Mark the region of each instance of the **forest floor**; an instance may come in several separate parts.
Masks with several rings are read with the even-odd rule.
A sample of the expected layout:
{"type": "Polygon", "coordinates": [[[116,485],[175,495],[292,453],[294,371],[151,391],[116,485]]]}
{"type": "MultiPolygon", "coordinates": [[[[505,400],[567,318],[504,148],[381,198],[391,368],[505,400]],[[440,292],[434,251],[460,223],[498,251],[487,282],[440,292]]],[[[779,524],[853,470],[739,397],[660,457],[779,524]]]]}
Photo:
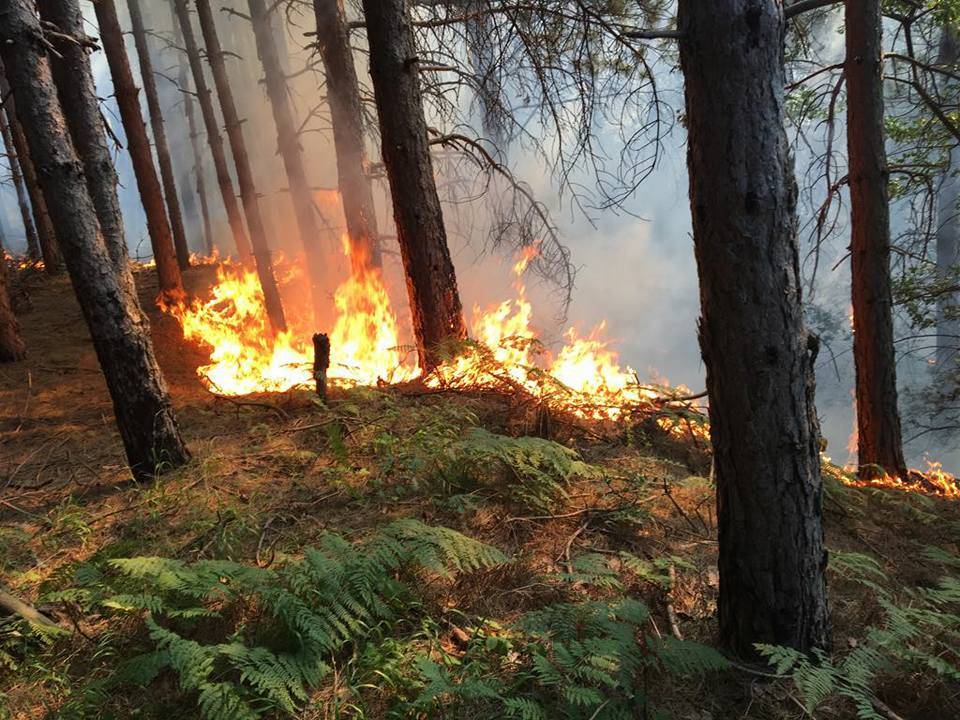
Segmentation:
{"type": "MultiPolygon", "coordinates": [[[[397,567],[384,582],[406,580],[407,589],[389,596],[393,614],[349,625],[323,676],[292,702],[299,718],[500,717],[600,719],[629,706],[621,695],[643,694],[651,705],[634,704],[634,717],[654,717],[651,708],[678,719],[857,717],[857,699],[868,693],[875,716],[938,720],[960,717],[960,681],[935,663],[957,664],[956,648],[938,635],[937,626],[955,634],[960,605],[960,502],[915,493],[843,485],[835,468],[828,473],[825,514],[828,547],[835,558],[829,584],[835,658],[855,658],[858,647],[878,650],[865,682],[838,668],[820,706],[811,713],[802,706],[816,690],[742,666],[709,670],[713,658],[670,638],[712,644],[715,632],[717,528],[706,443],[696,438],[677,438],[648,423],[590,423],[556,417],[550,442],[527,438],[536,422],[528,400],[503,394],[435,391],[414,385],[336,390],[325,407],[307,390],[230,400],[214,396],[199,383],[195,371],[207,354],[182,339],[177,323],[154,308],[152,273],[138,272],[138,285],[152,324],[154,342],[193,461],[144,485],[129,480],[104,383],[82,318],[66,279],[49,280],[29,271],[18,277],[16,299],[30,358],[0,369],[0,583],[12,594],[36,605],[72,632],[39,634],[12,619],[0,622],[0,718],[93,717],[133,718],[216,717],[217,710],[182,661],[129,684],[107,682],[125,659],[166,643],[145,626],[138,601],[102,600],[110,559],[154,555],[182,561],[181,569],[220,559],[277,572],[335,534],[353,543],[372,536],[401,518],[446,527],[500,550],[509,562],[468,561],[449,577],[397,567]],[[563,652],[584,653],[585,636],[561,649],[517,621],[559,603],[619,603],[625,598],[641,601],[649,611],[631,625],[630,638],[646,643],[634,690],[611,682],[616,663],[584,655],[564,665],[563,652]],[[952,571],[953,594],[921,618],[897,611],[916,607],[952,571]],[[439,666],[455,680],[439,692],[439,666]],[[913,621],[912,631],[891,626],[913,621]]],[[[269,597],[262,589],[216,619],[177,619],[176,613],[154,607],[154,616],[199,643],[258,643],[254,628],[269,597]]],[[[252,711],[282,718],[280,692],[242,672],[216,669],[211,677],[238,686],[252,711]]],[[[210,268],[195,268],[186,277],[196,289],[211,281],[210,268]]],[[[212,564],[227,589],[236,570],[212,564]]],[[[235,709],[222,717],[254,717],[235,709]]],[[[204,600],[223,609],[224,597],[204,600]]],[[[615,642],[597,657],[617,653],[615,642]]]]}

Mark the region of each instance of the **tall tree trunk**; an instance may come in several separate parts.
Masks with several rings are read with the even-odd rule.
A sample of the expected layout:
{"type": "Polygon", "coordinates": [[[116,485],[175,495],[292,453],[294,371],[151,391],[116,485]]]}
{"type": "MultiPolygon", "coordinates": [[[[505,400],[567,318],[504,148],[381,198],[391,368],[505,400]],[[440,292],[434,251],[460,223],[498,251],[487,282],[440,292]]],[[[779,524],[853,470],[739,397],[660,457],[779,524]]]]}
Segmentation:
{"type": "Polygon", "coordinates": [[[213,76],[228,138],[232,151],[245,216],[249,230],[257,270],[264,296],[265,306],[275,332],[285,331],[286,326],[281,299],[273,273],[270,251],[241,123],[234,100],[209,0],[196,0],[199,21],[206,48],[206,54],[213,76]]]}
{"type": "Polygon", "coordinates": [[[291,198],[306,258],[316,319],[321,317],[324,303],[323,283],[324,265],[320,243],[320,234],[313,195],[305,171],[297,129],[289,102],[287,81],[277,46],[269,12],[265,0],[248,0],[248,4],[259,56],[264,69],[266,86],[277,130],[279,147],[288,180],[291,198]]]}
{"type": "Polygon", "coordinates": [[[0,108],[0,134],[2,138],[11,174],[11,181],[14,186],[16,194],[27,245],[27,254],[30,259],[35,261],[41,257],[36,228],[34,224],[19,161],[5,113],[0,108]]]}
{"type": "MultiPolygon", "coordinates": [[[[196,177],[196,189],[200,205],[205,247],[208,256],[212,256],[214,249],[214,242],[204,176],[202,157],[198,140],[199,136],[196,120],[193,98],[188,89],[189,58],[185,61],[186,50],[183,54],[178,55],[178,84],[183,93],[184,110],[188,126],[189,138],[194,161],[194,169],[196,177]]],[[[170,7],[172,14],[172,25],[176,45],[181,44],[183,38],[177,13],[176,0],[170,0],[170,7]]]]}
{"type": "Polygon", "coordinates": [[[6,98],[4,108],[9,126],[13,145],[15,149],[19,165],[30,200],[31,208],[45,270],[48,274],[57,275],[63,271],[63,263],[57,241],[55,228],[49,214],[35,166],[32,159],[24,132],[16,111],[15,103],[6,80],[4,69],[0,62],[0,96],[6,98]]]}
{"type": "Polygon", "coordinates": [[[42,35],[31,0],[7,0],[0,4],[0,50],[37,169],[44,179],[44,191],[50,213],[58,229],[58,240],[109,389],[118,425],[132,472],[141,479],[184,464],[190,457],[179,431],[164,380],[154,357],[148,324],[137,301],[129,266],[120,272],[113,264],[99,228],[98,216],[87,190],[82,164],[73,148],[52,79],[50,67],[36,39],[42,35]]]}
{"type": "Polygon", "coordinates": [[[18,321],[12,310],[8,288],[8,274],[6,264],[0,256],[0,363],[19,361],[26,357],[26,347],[22,338],[18,321]]]}
{"type": "Polygon", "coordinates": [[[897,390],[892,309],[890,262],[891,243],[888,192],[888,171],[885,152],[880,0],[863,0],[845,4],[848,163],[851,207],[851,269],[859,465],[862,476],[885,474],[906,478],[907,469],[903,454],[897,390]]]}
{"type": "Polygon", "coordinates": [[[421,367],[429,371],[439,363],[438,346],[448,338],[466,338],[466,328],[453,265],[450,255],[440,202],[436,187],[418,76],[418,62],[406,0],[363,0],[370,51],[370,71],[374,87],[382,141],[382,153],[390,184],[399,243],[405,271],[413,324],[421,367]]]}
{"type": "MultiPolygon", "coordinates": [[[[67,121],[73,144],[83,163],[88,190],[97,213],[101,231],[112,260],[118,271],[126,270],[129,257],[117,192],[118,179],[109,147],[86,48],[77,43],[54,38],[53,42],[60,56],[51,60],[51,67],[60,103],[67,121]]],[[[38,4],[41,18],[57,27],[61,33],[81,40],[85,38],[83,19],[78,0],[40,0],[38,4]]]]}
{"type": "Polygon", "coordinates": [[[172,231],[177,260],[181,269],[190,268],[190,253],[186,236],[173,167],[166,135],[165,125],[155,79],[146,30],[144,23],[139,0],[127,0],[143,86],[147,104],[164,194],[169,222],[172,231]]]}
{"type": "Polygon", "coordinates": [[[176,302],[184,297],[180,268],[177,262],[171,229],[167,216],[162,192],[154,164],[149,140],[141,112],[138,96],[139,92],[132,75],[114,0],[98,0],[94,4],[104,50],[110,70],[115,94],[141,200],[146,216],[149,235],[157,270],[161,297],[170,302],[176,302]]]}
{"type": "Polygon", "coordinates": [[[381,267],[380,242],[371,180],[369,174],[369,162],[365,142],[365,127],[358,81],[353,55],[349,42],[349,31],[344,13],[343,0],[313,0],[317,30],[317,43],[325,70],[327,101],[330,109],[338,174],[338,184],[349,236],[356,251],[351,256],[355,264],[369,263],[376,267],[381,267]]]}
{"type": "Polygon", "coordinates": [[[690,196],[701,302],[700,345],[706,369],[716,478],[719,537],[719,629],[722,646],[740,657],[756,657],[755,643],[771,643],[806,650],[828,644],[828,630],[818,425],[814,404],[813,360],[801,306],[796,210],[797,193],[784,125],[784,17],[779,0],[681,0],[678,7],[681,64],[685,81],[690,196]]]}
{"type": "MultiPolygon", "coordinates": [[[[960,149],[954,145],[949,152],[949,164],[943,176],[938,196],[937,254],[936,259],[938,279],[952,286],[957,278],[957,267],[960,263],[960,177],[960,149]]],[[[935,369],[938,376],[945,379],[956,374],[958,370],[958,347],[960,343],[960,299],[955,291],[938,295],[937,306],[937,344],[935,369]]],[[[937,63],[940,67],[954,68],[960,58],[960,40],[949,26],[942,28],[937,63]]],[[[958,90],[954,82],[953,93],[958,90]]]]}

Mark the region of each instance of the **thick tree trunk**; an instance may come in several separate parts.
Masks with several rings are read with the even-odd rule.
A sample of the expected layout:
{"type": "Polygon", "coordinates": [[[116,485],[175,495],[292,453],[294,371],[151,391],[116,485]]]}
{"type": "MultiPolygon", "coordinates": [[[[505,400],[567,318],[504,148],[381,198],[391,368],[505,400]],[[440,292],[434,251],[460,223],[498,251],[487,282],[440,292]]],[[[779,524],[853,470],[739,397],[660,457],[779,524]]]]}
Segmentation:
{"type": "Polygon", "coordinates": [[[181,269],[190,268],[190,253],[185,231],[173,167],[166,135],[165,125],[156,85],[146,30],[144,23],[139,0],[127,0],[143,86],[148,108],[156,153],[164,192],[164,196],[178,263],[181,269]]]}
{"type": "Polygon", "coordinates": [[[320,240],[321,236],[313,196],[303,163],[302,151],[288,96],[289,92],[268,9],[265,0],[248,0],[248,4],[259,56],[264,69],[266,88],[277,130],[279,147],[288,180],[291,198],[306,258],[316,319],[321,317],[324,303],[323,276],[324,265],[320,240]]]}
{"type": "Polygon", "coordinates": [[[445,339],[466,337],[466,329],[431,159],[418,75],[418,63],[406,0],[363,0],[370,51],[370,70],[375,92],[382,142],[382,155],[389,179],[400,248],[405,271],[413,324],[421,366],[426,371],[439,363],[438,347],[445,339]]]}
{"type": "Polygon", "coordinates": [[[149,140],[141,112],[138,96],[139,92],[134,82],[115,6],[114,0],[98,0],[94,4],[104,50],[110,70],[115,94],[141,200],[146,216],[149,235],[157,270],[161,297],[167,302],[178,302],[184,295],[181,273],[176,256],[171,229],[167,216],[162,192],[154,164],[149,140]]]}
{"type": "Polygon", "coordinates": [[[44,47],[38,42],[41,32],[31,0],[7,0],[0,4],[0,48],[21,119],[37,169],[44,179],[44,190],[50,214],[58,229],[58,240],[109,389],[130,467],[135,476],[145,478],[187,462],[189,455],[180,434],[162,375],[154,357],[148,324],[139,306],[129,268],[119,273],[111,259],[99,228],[98,216],[87,190],[82,165],[67,134],[65,120],[58,101],[44,47]]]}
{"type": "MultiPolygon", "coordinates": [[[[372,185],[369,174],[369,162],[365,143],[364,120],[357,76],[342,0],[314,0],[318,48],[325,68],[327,100],[330,109],[338,174],[338,183],[348,232],[354,252],[351,257],[355,265],[371,264],[376,267],[381,267],[380,243],[372,185]]],[[[363,267],[355,267],[354,271],[362,271],[363,267]]]]}
{"type": "MultiPolygon", "coordinates": [[[[214,242],[204,176],[202,157],[198,140],[199,136],[196,120],[193,98],[188,88],[189,59],[185,62],[186,51],[178,57],[178,83],[183,93],[184,110],[187,122],[196,179],[196,190],[200,205],[205,247],[208,256],[212,256],[214,249],[214,242]]],[[[183,42],[183,38],[177,13],[176,0],[170,0],[170,5],[175,42],[178,45],[183,42]]]]}
{"type": "Polygon", "coordinates": [[[13,143],[17,156],[18,162],[30,200],[31,208],[45,270],[48,274],[57,275],[63,271],[63,263],[57,241],[55,228],[49,214],[35,166],[33,162],[22,126],[17,114],[14,100],[11,96],[2,65],[0,63],[0,95],[6,99],[4,105],[13,143]]]}
{"type": "Polygon", "coordinates": [[[285,331],[286,326],[281,299],[273,273],[270,251],[241,123],[234,100],[209,0],[196,0],[199,21],[206,48],[207,59],[211,68],[229,142],[231,146],[245,216],[249,230],[257,270],[265,302],[265,306],[275,332],[285,331]]]}
{"type": "Polygon", "coordinates": [[[892,476],[906,477],[907,470],[902,447],[895,360],[890,267],[890,231],[888,189],[888,171],[885,152],[883,87],[881,53],[881,12],[879,0],[863,0],[845,4],[848,160],[851,209],[851,268],[859,464],[861,475],[868,476],[885,473],[892,476]]]}
{"type": "MultiPolygon", "coordinates": [[[[86,49],[77,43],[54,38],[53,42],[61,57],[51,59],[51,66],[59,98],[75,148],[83,162],[88,191],[96,209],[101,231],[113,262],[119,271],[126,270],[129,257],[117,192],[118,179],[109,147],[86,49]]],[[[80,39],[85,37],[82,13],[78,0],[41,0],[38,4],[42,20],[54,24],[64,34],[80,39]]]]}
{"type": "Polygon", "coordinates": [[[19,161],[5,113],[1,108],[0,110],[0,134],[2,138],[11,174],[11,181],[15,189],[20,214],[24,230],[27,247],[27,255],[32,260],[38,260],[41,256],[36,229],[32,217],[26,189],[20,167],[19,161]]]}
{"type": "MultiPolygon", "coordinates": [[[[937,276],[943,283],[954,285],[958,275],[957,268],[960,263],[960,165],[960,149],[952,146],[949,156],[949,164],[942,179],[938,194],[937,265],[937,276]]],[[[938,376],[946,379],[957,374],[958,368],[958,350],[960,346],[960,298],[956,292],[948,292],[937,297],[937,345],[935,370],[938,376]]],[[[960,38],[948,27],[944,27],[941,34],[937,65],[953,69],[960,58],[960,38]]],[[[956,83],[951,89],[956,92],[956,83]]]]}
{"type": "Polygon", "coordinates": [[[818,425],[814,404],[813,360],[803,320],[796,226],[796,188],[784,125],[783,11],[779,0],[682,0],[679,4],[680,56],[685,83],[690,195],[701,304],[700,340],[707,376],[717,492],[720,585],[718,605],[721,645],[739,657],[756,657],[755,643],[771,643],[805,650],[828,645],[828,630],[818,425]]]}
{"type": "Polygon", "coordinates": [[[13,312],[11,305],[8,288],[8,274],[5,262],[0,257],[0,363],[12,362],[22,360],[26,355],[26,347],[22,338],[18,321],[13,312]]]}

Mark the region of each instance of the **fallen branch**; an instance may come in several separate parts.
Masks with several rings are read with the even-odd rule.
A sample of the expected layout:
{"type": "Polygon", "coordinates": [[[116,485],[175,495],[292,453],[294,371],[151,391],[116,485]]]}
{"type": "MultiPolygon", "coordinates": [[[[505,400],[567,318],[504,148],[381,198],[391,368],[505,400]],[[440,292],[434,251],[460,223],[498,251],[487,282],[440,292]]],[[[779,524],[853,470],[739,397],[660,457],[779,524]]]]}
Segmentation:
{"type": "Polygon", "coordinates": [[[61,629],[65,629],[57,623],[28,604],[9,593],[6,588],[0,585],[0,608],[8,611],[9,613],[18,615],[29,622],[33,624],[61,629]]]}

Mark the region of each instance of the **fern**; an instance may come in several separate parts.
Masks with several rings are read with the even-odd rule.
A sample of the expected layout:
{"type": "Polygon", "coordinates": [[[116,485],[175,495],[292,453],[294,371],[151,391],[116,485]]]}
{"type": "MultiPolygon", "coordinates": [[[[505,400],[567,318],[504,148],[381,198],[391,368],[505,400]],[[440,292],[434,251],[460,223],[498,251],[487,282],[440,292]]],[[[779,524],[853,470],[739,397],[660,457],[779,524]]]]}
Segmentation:
{"type": "MultiPolygon", "coordinates": [[[[628,597],[607,601],[596,600],[551,605],[522,616],[511,628],[488,637],[480,627],[474,634],[462,659],[451,657],[440,663],[422,658],[418,665],[424,687],[408,709],[431,716],[436,709],[467,708],[479,715],[536,720],[563,718],[606,720],[636,717],[648,708],[649,700],[643,694],[644,678],[649,673],[694,677],[728,666],[719,652],[700,644],[646,635],[650,612],[642,602],[628,597]]],[[[622,585],[600,556],[590,555],[575,559],[573,574],[565,577],[601,590],[620,590],[622,585]]]]}
{"type": "Polygon", "coordinates": [[[329,671],[328,659],[348,645],[362,644],[373,626],[416,604],[412,586],[403,580],[419,570],[448,577],[497,565],[507,560],[498,550],[451,530],[405,519],[393,522],[358,546],[336,535],[325,535],[316,548],[307,548],[301,560],[291,561],[275,570],[216,560],[189,563],[155,556],[108,560],[105,573],[83,567],[83,598],[102,612],[142,613],[154,650],[127,660],[112,677],[92,684],[72,706],[76,717],[82,717],[92,702],[102,701],[110,689],[125,684],[148,685],[166,668],[176,674],[182,692],[193,695],[205,720],[252,720],[274,710],[293,716],[307,700],[309,688],[317,686],[329,671]],[[221,642],[200,642],[195,632],[212,618],[218,618],[224,634],[221,642]],[[260,618],[246,625],[235,620],[242,609],[256,608],[260,618]],[[258,627],[260,639],[250,633],[258,627]]]}
{"type": "Polygon", "coordinates": [[[466,437],[447,447],[441,473],[445,481],[460,490],[473,487],[492,487],[502,491],[512,501],[522,506],[545,511],[556,502],[566,497],[564,486],[576,477],[597,477],[597,469],[581,460],[576,452],[555,442],[533,437],[515,438],[493,434],[481,428],[472,428],[466,437]]]}
{"type": "MultiPolygon", "coordinates": [[[[845,655],[833,657],[819,650],[810,656],[788,648],[761,644],[756,646],[778,675],[790,678],[797,688],[807,712],[812,714],[819,706],[832,697],[846,698],[856,709],[857,717],[867,720],[884,720],[874,707],[874,689],[880,674],[892,672],[906,674],[917,669],[930,671],[943,678],[955,682],[960,680],[960,580],[951,576],[942,579],[936,587],[902,591],[905,596],[898,601],[887,588],[890,583],[878,562],[869,556],[853,553],[835,553],[831,559],[831,570],[863,586],[873,593],[884,615],[882,624],[867,629],[864,639],[845,655]]],[[[929,548],[924,552],[927,558],[951,568],[960,567],[958,559],[937,548],[929,548]]]]}

